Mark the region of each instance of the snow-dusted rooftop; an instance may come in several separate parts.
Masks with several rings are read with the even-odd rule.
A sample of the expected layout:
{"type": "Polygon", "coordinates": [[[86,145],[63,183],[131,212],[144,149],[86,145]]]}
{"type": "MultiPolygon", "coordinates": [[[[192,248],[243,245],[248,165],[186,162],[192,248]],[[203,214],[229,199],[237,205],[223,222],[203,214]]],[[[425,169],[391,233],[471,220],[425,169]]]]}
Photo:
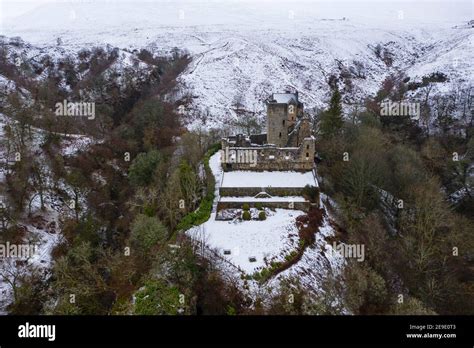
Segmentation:
{"type": "Polygon", "coordinates": [[[233,171],[229,172],[225,172],[223,178],[221,187],[298,187],[304,187],[307,185],[318,186],[316,179],[311,171],[305,172],[283,171],[263,172],[241,171],[233,171]]]}
{"type": "Polygon", "coordinates": [[[292,101],[296,103],[298,102],[298,97],[296,94],[292,93],[274,93],[272,97],[274,97],[272,99],[277,103],[283,103],[287,104],[291,102],[289,101],[292,101]]]}

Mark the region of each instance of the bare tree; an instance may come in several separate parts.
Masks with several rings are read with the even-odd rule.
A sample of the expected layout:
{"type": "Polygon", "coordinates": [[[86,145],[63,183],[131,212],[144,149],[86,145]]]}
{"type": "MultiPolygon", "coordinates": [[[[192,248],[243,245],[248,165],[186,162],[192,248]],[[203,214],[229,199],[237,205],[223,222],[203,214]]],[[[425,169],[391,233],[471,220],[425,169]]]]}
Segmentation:
{"type": "Polygon", "coordinates": [[[30,258],[23,259],[19,259],[11,257],[5,257],[0,262],[0,279],[6,283],[10,288],[13,294],[13,297],[15,302],[19,299],[19,295],[18,290],[26,278],[37,270],[35,266],[29,262],[30,258]]]}

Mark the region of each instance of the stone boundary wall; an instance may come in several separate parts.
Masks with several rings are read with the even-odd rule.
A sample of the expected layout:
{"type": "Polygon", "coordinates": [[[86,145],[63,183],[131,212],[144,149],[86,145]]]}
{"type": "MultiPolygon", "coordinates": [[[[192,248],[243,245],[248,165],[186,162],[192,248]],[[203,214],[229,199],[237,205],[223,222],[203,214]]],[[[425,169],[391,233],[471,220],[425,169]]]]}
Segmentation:
{"type": "MultiPolygon", "coordinates": [[[[312,204],[309,201],[305,202],[292,202],[292,205],[290,207],[290,202],[286,201],[279,202],[271,201],[273,202],[268,202],[258,201],[263,207],[274,208],[288,209],[301,210],[307,212],[312,204]]],[[[240,202],[223,202],[219,201],[217,205],[217,211],[224,209],[241,209],[246,202],[250,207],[255,207],[256,203],[259,203],[254,201],[250,202],[244,200],[240,202]]]]}
{"type": "Polygon", "coordinates": [[[220,187],[219,192],[220,196],[224,196],[243,197],[247,196],[253,197],[261,192],[265,192],[272,196],[302,196],[303,191],[303,187],[240,187],[220,187]]]}

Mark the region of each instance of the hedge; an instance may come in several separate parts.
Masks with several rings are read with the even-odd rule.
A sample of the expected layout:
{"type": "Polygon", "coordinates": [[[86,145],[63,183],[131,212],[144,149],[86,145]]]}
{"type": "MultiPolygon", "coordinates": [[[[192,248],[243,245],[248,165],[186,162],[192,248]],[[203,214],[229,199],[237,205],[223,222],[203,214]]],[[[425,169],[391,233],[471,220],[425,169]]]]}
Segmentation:
{"type": "Polygon", "coordinates": [[[206,185],[206,194],[200,203],[199,207],[195,211],[185,215],[178,225],[177,224],[176,230],[186,230],[190,228],[201,224],[207,221],[210,217],[211,212],[213,203],[215,196],[214,192],[215,188],[215,179],[213,174],[210,168],[209,163],[210,157],[216,153],[220,148],[220,143],[215,143],[217,144],[212,145],[206,153],[203,159],[204,168],[205,168],[207,182],[206,185]]]}

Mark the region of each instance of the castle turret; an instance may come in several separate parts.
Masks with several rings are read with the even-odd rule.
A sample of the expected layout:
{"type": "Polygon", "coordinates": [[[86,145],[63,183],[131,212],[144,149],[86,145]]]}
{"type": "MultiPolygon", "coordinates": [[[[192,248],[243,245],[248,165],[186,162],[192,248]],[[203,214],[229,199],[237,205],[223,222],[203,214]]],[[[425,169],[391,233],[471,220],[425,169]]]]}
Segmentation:
{"type": "Polygon", "coordinates": [[[309,163],[311,163],[311,167],[313,164],[315,152],[315,141],[314,137],[307,137],[302,140],[301,146],[300,159],[309,163]]]}

